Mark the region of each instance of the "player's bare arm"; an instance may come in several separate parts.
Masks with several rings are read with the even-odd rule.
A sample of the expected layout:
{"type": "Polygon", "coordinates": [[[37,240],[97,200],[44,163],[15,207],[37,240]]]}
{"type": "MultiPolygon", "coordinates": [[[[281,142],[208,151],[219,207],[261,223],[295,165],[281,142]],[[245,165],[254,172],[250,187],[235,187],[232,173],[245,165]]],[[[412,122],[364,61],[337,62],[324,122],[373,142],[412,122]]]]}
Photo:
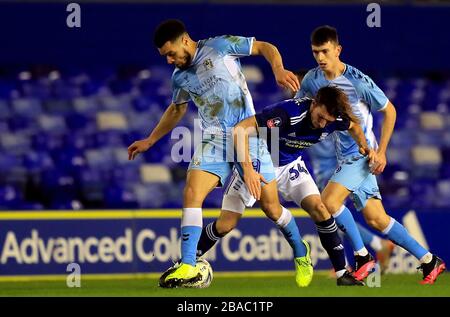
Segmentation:
{"type": "MultiPolygon", "coordinates": [[[[352,122],[350,122],[350,126],[348,130],[349,133],[358,145],[360,153],[363,155],[367,156],[367,157],[369,161],[369,166],[375,168],[378,161],[378,157],[376,152],[368,145],[363,131],[361,127],[358,123],[352,122]]],[[[371,167],[371,172],[375,172],[373,171],[371,167]]]]}
{"type": "Polygon", "coordinates": [[[168,133],[175,127],[185,114],[187,109],[187,103],[180,104],[176,104],[172,103],[166,110],[160,120],[158,124],[153,130],[147,138],[133,142],[128,148],[128,159],[133,160],[138,154],[146,151],[152,146],[159,140],[168,133]]]}
{"type": "Polygon", "coordinates": [[[380,110],[384,116],[381,127],[381,133],[379,145],[377,153],[378,155],[378,165],[373,173],[378,174],[382,173],[387,163],[386,154],[387,147],[393,132],[395,124],[396,118],[396,110],[393,104],[389,101],[387,105],[384,109],[380,110]]]}
{"type": "Polygon", "coordinates": [[[251,55],[260,55],[264,56],[266,60],[270,63],[273,72],[278,85],[284,88],[289,89],[294,92],[298,91],[300,86],[298,78],[291,72],[285,69],[283,65],[282,58],[277,48],[272,44],[267,42],[259,41],[255,40],[253,44],[252,49],[251,55]]]}
{"type": "Polygon", "coordinates": [[[255,198],[255,199],[260,200],[261,192],[261,181],[267,184],[267,182],[262,175],[261,175],[254,170],[249,152],[249,135],[252,135],[256,133],[257,124],[255,116],[252,116],[248,118],[243,120],[236,125],[233,131],[233,135],[238,161],[241,165],[244,173],[243,177],[244,181],[250,192],[255,198]]]}

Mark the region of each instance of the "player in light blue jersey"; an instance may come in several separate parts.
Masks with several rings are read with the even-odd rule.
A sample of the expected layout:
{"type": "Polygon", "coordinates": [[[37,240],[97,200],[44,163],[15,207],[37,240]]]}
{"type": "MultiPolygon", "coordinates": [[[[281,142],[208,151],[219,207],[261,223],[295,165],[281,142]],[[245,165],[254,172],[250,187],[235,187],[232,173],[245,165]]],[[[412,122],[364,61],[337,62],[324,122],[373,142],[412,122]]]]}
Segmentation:
{"type": "Polygon", "coordinates": [[[319,66],[306,74],[297,97],[314,96],[321,87],[332,85],[341,88],[347,95],[352,105],[353,112],[359,119],[368,143],[376,150],[378,158],[372,166],[358,152],[358,146],[346,131],[338,131],[333,134],[339,166],[321,194],[327,208],[334,216],[339,226],[347,233],[351,240],[356,253],[356,268],[369,262],[372,258],[364,246],[351,213],[343,204],[349,195],[353,200],[357,209],[362,210],[365,220],[370,226],[386,235],[391,241],[407,250],[421,262],[420,268],[423,272],[422,284],[433,284],[438,276],[445,270],[445,263],[438,257],[432,254],[416,241],[401,224],[387,214],[381,202],[381,197],[375,176],[383,171],[386,165],[386,150],[395,125],[396,115],[395,108],[378,86],[366,75],[357,69],[340,61],[341,50],[336,29],[329,26],[322,26],[313,31],[311,36],[312,52],[319,66]],[[372,117],[371,112],[380,111],[384,116],[379,146],[372,131],[372,117]]]}
{"type": "MultiPolygon", "coordinates": [[[[262,209],[271,220],[277,222],[281,216],[291,212],[281,206],[278,199],[274,170],[270,155],[264,142],[255,137],[248,140],[249,149],[240,162],[235,156],[232,129],[238,122],[254,115],[254,107],[239,62],[240,57],[252,55],[263,55],[270,64],[278,84],[294,91],[299,88],[299,83],[294,74],[284,69],[281,56],[275,46],[266,42],[257,41],[253,38],[233,36],[222,36],[194,42],[186,31],[184,24],[178,20],[168,20],[159,25],[155,32],[154,43],[162,56],[166,57],[168,63],[176,66],[172,77],[173,95],[172,102],[148,138],[134,142],[128,149],[129,159],[133,159],[137,154],[147,150],[160,139],[174,128],[184,115],[189,101],[193,101],[197,107],[203,133],[201,145],[199,144],[189,165],[183,200],[183,210],[181,222],[181,264],[164,276],[161,286],[176,287],[197,282],[201,275],[196,264],[196,249],[202,229],[202,204],[209,192],[219,185],[223,185],[234,166],[250,187],[255,198],[261,202],[262,209]],[[261,181],[267,184],[261,187],[261,181]]],[[[309,246],[302,240],[295,220],[279,227],[294,250],[295,257],[309,269],[310,263],[309,246]]],[[[303,274],[297,265],[297,275],[303,274]]]]}
{"type": "MultiPolygon", "coordinates": [[[[333,175],[338,166],[334,144],[332,137],[330,136],[321,142],[314,145],[307,150],[307,151],[312,163],[314,178],[321,193],[333,175]]],[[[371,232],[362,225],[357,222],[357,226],[363,242],[365,246],[370,246],[376,253],[376,259],[380,266],[381,273],[383,273],[387,270],[394,247],[393,243],[389,240],[381,238],[371,232]]]]}
{"type": "MultiPolygon", "coordinates": [[[[310,157],[315,181],[321,193],[338,166],[335,149],[332,137],[330,136],[320,142],[305,150],[310,157]]],[[[385,272],[389,266],[390,259],[394,249],[394,244],[389,240],[380,238],[379,236],[374,234],[359,223],[356,223],[362,239],[365,246],[370,246],[376,253],[376,259],[380,266],[381,273],[385,272]]],[[[301,82],[308,71],[305,69],[300,69],[293,72],[301,82]]],[[[296,93],[291,96],[295,97],[296,93]]]]}

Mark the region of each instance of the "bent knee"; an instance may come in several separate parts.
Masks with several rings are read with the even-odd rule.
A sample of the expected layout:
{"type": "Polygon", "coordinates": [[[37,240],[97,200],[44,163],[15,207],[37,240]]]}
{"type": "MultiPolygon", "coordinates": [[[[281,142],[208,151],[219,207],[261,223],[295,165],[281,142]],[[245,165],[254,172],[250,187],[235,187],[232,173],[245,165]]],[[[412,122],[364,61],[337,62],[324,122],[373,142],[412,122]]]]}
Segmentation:
{"type": "Polygon", "coordinates": [[[216,229],[221,236],[223,236],[227,234],[233,230],[237,225],[238,221],[231,221],[229,220],[225,221],[217,220],[216,223],[216,229]]]}
{"type": "Polygon", "coordinates": [[[366,217],[366,222],[369,226],[378,231],[382,231],[388,226],[390,221],[390,217],[386,215],[378,215],[376,216],[366,217]]]}
{"type": "Polygon", "coordinates": [[[330,214],[327,209],[324,203],[320,201],[318,202],[313,204],[311,209],[309,210],[308,211],[311,217],[315,222],[319,222],[324,221],[330,218],[330,214]]]}
{"type": "Polygon", "coordinates": [[[282,210],[282,209],[279,203],[262,203],[261,201],[261,209],[263,210],[267,217],[268,217],[273,220],[277,220],[281,216],[282,210]]]}
{"type": "Polygon", "coordinates": [[[330,214],[334,214],[338,212],[340,209],[342,205],[338,203],[335,202],[337,201],[329,200],[323,200],[323,203],[326,209],[330,214]]]}
{"type": "Polygon", "coordinates": [[[202,193],[197,189],[193,186],[189,185],[186,185],[183,192],[183,199],[186,205],[187,203],[192,204],[198,204],[201,206],[203,202],[204,198],[202,193]]]}

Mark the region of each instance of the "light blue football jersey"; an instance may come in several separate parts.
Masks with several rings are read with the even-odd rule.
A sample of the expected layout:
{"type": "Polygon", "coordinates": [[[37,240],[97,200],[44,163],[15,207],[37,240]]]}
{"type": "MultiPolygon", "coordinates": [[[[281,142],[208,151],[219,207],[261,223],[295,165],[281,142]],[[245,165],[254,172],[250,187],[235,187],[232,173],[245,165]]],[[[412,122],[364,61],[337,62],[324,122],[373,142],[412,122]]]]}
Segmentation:
{"type": "Polygon", "coordinates": [[[190,67],[185,70],[176,68],[172,76],[173,94],[172,103],[179,104],[192,100],[198,108],[198,112],[201,123],[201,127],[206,133],[223,135],[239,122],[255,114],[253,102],[242,71],[239,58],[251,55],[254,38],[250,38],[235,36],[221,36],[198,41],[197,48],[190,67]]]}
{"type": "Polygon", "coordinates": [[[320,190],[323,190],[324,188],[336,169],[338,165],[335,148],[333,140],[332,135],[330,135],[320,142],[307,149],[307,152],[310,158],[313,169],[314,176],[316,183],[320,190]]]}
{"type": "MultiPolygon", "coordinates": [[[[342,75],[330,81],[326,79],[323,71],[318,67],[311,70],[306,74],[302,81],[301,88],[295,97],[302,97],[306,96],[313,97],[316,95],[318,90],[322,87],[331,85],[336,86],[344,91],[348,97],[351,104],[354,115],[357,117],[366,137],[368,143],[372,148],[376,149],[378,145],[374,134],[372,130],[373,126],[373,118],[371,112],[384,109],[388,103],[388,99],[380,88],[374,83],[372,79],[354,67],[345,64],[346,68],[342,75]]],[[[338,131],[332,134],[335,142],[337,159],[342,161],[348,158],[360,155],[358,146],[351,136],[347,131],[338,131]]]]}

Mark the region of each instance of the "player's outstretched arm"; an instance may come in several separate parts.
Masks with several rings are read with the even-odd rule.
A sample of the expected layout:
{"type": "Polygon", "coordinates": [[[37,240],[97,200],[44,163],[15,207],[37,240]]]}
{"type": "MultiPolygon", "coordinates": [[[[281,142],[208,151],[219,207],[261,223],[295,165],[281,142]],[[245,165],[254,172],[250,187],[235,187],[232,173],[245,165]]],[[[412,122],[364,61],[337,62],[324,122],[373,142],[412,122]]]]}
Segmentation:
{"type": "Polygon", "coordinates": [[[243,170],[243,179],[250,192],[255,199],[260,200],[261,192],[261,181],[267,184],[267,181],[263,177],[263,176],[256,172],[253,167],[249,151],[249,135],[252,135],[256,133],[257,124],[255,116],[252,116],[248,118],[243,120],[236,125],[233,130],[233,137],[238,161],[241,165],[243,170]]]}
{"type": "Polygon", "coordinates": [[[361,127],[358,123],[352,122],[350,122],[350,125],[348,131],[359,147],[359,150],[361,154],[367,156],[371,170],[372,173],[374,173],[375,169],[378,165],[378,160],[377,153],[371,148],[370,148],[368,144],[363,131],[361,127]]]}
{"type": "Polygon", "coordinates": [[[133,160],[136,156],[138,154],[146,151],[152,146],[160,139],[172,130],[178,123],[182,118],[186,112],[187,108],[187,103],[177,105],[173,103],[169,105],[169,106],[164,113],[159,122],[147,138],[133,142],[128,148],[128,156],[129,160],[133,160]]]}
{"type": "Polygon", "coordinates": [[[267,42],[259,41],[255,40],[253,44],[252,49],[251,55],[263,55],[267,61],[268,61],[272,68],[277,84],[282,87],[290,90],[295,93],[299,90],[300,86],[298,78],[291,72],[285,69],[284,68],[281,55],[276,47],[272,44],[267,42]]]}
{"type": "Polygon", "coordinates": [[[386,154],[387,147],[393,132],[395,124],[396,118],[396,110],[393,104],[389,100],[387,106],[383,109],[379,111],[384,114],[384,118],[382,122],[380,140],[377,153],[379,160],[379,164],[374,172],[379,175],[384,169],[387,163],[386,154]]]}

